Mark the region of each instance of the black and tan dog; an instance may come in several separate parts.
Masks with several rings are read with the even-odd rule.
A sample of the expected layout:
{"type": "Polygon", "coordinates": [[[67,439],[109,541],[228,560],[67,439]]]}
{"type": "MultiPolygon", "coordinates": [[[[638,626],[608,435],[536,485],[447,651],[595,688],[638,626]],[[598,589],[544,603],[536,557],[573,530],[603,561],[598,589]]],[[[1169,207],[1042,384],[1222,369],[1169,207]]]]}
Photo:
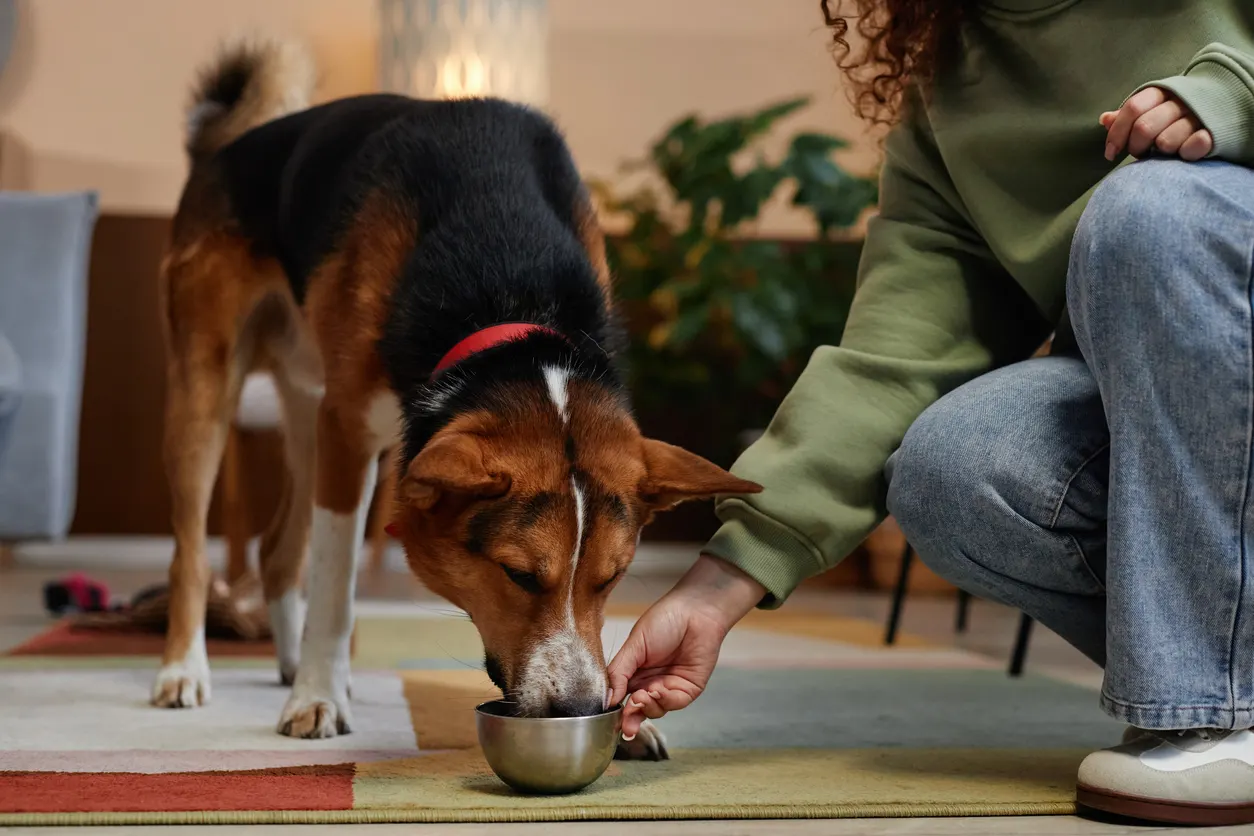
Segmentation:
{"type": "MultiPolygon", "coordinates": [[[[420,580],[470,614],[484,641],[488,673],[526,715],[580,715],[602,711],[607,689],[600,635],[605,599],[632,559],[642,527],[656,512],[691,498],[759,490],[695,455],[640,435],[613,359],[616,337],[603,239],[581,180],[558,130],[534,110],[495,100],[423,101],[388,95],[353,97],[307,109],[313,72],[299,50],[263,43],[231,47],[204,75],[194,93],[186,140],[192,163],[162,271],[169,386],[164,445],[176,540],[167,646],[151,699],[158,706],[195,707],[211,696],[203,629],[207,585],[206,514],[241,380],[253,368],[272,372],[282,398],[288,478],[280,512],[262,541],[261,564],[282,679],[294,686],[277,728],[296,737],[328,737],[351,730],[349,652],[356,559],[380,450],[398,445],[400,478],[393,525],[420,580]],[[305,551],[312,542],[306,621],[298,583],[305,551]]],[[[639,753],[657,756],[662,744],[649,733],[639,753]]]]}

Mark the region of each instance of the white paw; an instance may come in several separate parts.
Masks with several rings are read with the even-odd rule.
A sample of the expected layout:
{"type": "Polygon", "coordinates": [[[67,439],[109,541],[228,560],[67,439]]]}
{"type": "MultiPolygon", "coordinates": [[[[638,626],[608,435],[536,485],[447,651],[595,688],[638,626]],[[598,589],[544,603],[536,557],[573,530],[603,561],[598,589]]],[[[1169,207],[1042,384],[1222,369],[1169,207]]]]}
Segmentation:
{"type": "Polygon", "coordinates": [[[283,710],[277,729],[280,734],[292,737],[311,739],[334,737],[338,734],[349,734],[353,728],[347,687],[323,689],[307,687],[301,683],[297,683],[283,710]]]}
{"type": "Polygon", "coordinates": [[[631,742],[621,738],[615,754],[615,759],[624,760],[643,760],[654,761],[669,760],[669,755],[664,735],[651,721],[645,719],[635,737],[631,742]]]}
{"type": "Polygon", "coordinates": [[[205,705],[209,702],[211,694],[209,673],[207,660],[200,664],[190,664],[186,661],[165,666],[160,670],[154,683],[150,700],[152,705],[167,708],[192,708],[205,705]]]}
{"type": "Polygon", "coordinates": [[[305,613],[305,603],[297,589],[293,588],[289,590],[281,597],[268,603],[268,615],[282,684],[289,686],[294,683],[299,663],[301,635],[303,629],[305,613]]]}

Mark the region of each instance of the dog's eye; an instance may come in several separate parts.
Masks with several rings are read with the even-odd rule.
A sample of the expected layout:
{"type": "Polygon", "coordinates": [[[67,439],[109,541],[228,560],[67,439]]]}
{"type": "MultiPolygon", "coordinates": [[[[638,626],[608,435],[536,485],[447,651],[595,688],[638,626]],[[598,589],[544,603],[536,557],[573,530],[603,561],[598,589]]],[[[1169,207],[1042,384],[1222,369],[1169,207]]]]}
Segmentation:
{"type": "Polygon", "coordinates": [[[605,581],[600,584],[596,587],[596,592],[600,593],[606,591],[618,581],[624,573],[624,570],[620,570],[605,581]]]}
{"type": "Polygon", "coordinates": [[[512,582],[529,593],[536,594],[543,592],[543,588],[537,576],[533,573],[518,570],[502,564],[502,569],[512,582]]]}

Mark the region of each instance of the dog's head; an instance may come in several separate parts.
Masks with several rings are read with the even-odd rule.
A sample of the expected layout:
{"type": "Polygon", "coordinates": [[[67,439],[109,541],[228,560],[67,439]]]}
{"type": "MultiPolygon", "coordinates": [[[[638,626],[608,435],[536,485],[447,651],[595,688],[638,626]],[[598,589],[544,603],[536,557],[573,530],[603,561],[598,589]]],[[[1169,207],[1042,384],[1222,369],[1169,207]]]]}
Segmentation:
{"type": "Polygon", "coordinates": [[[761,488],[677,447],[643,437],[625,405],[604,387],[550,370],[543,384],[514,384],[488,408],[463,413],[434,435],[408,465],[401,478],[394,530],[404,543],[411,568],[428,587],[468,612],[485,644],[487,672],[521,714],[533,716],[579,716],[603,711],[607,685],[600,635],[606,599],[634,556],[641,529],[656,513],[693,498],[758,492],[761,488]]]}

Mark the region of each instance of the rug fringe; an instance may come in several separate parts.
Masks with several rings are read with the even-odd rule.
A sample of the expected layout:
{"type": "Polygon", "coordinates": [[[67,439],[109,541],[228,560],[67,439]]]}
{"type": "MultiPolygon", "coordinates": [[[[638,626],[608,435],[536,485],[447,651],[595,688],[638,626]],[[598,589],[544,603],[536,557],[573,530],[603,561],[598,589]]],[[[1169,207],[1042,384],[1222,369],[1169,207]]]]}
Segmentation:
{"type": "Polygon", "coordinates": [[[738,805],[659,807],[598,806],[525,810],[493,808],[386,808],[357,810],[221,811],[56,813],[0,813],[0,827],[35,826],[203,825],[434,823],[511,823],[572,821],[725,820],[878,818],[926,818],[1073,815],[1077,811],[1074,802],[1033,802],[1014,804],[849,804],[827,805],[738,805]]]}

